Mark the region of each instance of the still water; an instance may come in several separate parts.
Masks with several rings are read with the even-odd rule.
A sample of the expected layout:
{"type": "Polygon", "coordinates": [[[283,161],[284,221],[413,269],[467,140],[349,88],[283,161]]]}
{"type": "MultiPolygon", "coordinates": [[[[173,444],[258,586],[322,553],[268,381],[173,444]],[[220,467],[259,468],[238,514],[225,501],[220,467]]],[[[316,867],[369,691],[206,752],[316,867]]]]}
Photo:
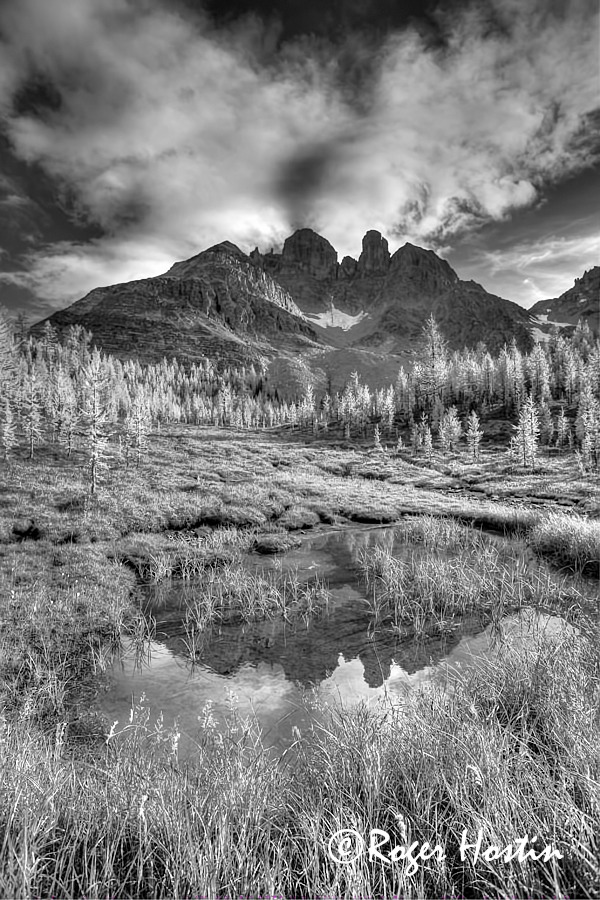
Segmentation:
{"type": "MultiPolygon", "coordinates": [[[[397,555],[419,549],[399,544],[397,526],[358,527],[307,536],[301,547],[275,559],[248,554],[243,565],[252,570],[275,568],[295,571],[305,582],[317,574],[329,584],[331,599],[326,610],[308,622],[302,619],[290,623],[278,618],[247,624],[215,626],[200,662],[191,663],[182,641],[186,591],[194,591],[193,582],[165,585],[148,590],[147,607],[156,620],[156,636],[143,663],[125,648],[110,669],[106,692],[99,698],[100,711],[110,724],[117,720],[120,727],[128,721],[132,703],[143,695],[154,716],[162,712],[166,726],[176,720],[181,736],[180,750],[184,755],[193,748],[207,703],[211,703],[212,715],[221,726],[233,707],[242,717],[255,717],[261,728],[264,744],[281,752],[292,744],[294,729],[306,730],[318,718],[323,707],[334,704],[401,702],[408,692],[429,680],[445,680],[455,672],[477,664],[477,660],[498,651],[492,628],[483,629],[477,621],[463,621],[460,628],[445,637],[416,642],[384,628],[373,630],[371,617],[365,603],[366,591],[358,576],[358,555],[380,544],[397,555]]],[[[554,633],[568,626],[561,618],[526,611],[503,619],[503,632],[524,641],[533,640],[536,632],[554,633]]]]}

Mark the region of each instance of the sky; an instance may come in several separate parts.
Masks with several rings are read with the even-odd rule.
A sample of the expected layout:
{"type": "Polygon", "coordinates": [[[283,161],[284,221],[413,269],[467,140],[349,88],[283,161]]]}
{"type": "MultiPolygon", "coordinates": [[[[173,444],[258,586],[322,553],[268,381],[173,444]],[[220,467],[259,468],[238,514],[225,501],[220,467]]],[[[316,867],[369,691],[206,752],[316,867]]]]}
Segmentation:
{"type": "Polygon", "coordinates": [[[524,306],[561,294],[587,269],[600,263],[600,118],[599,7],[595,0],[284,0],[4,0],[0,6],[0,302],[14,313],[23,310],[32,322],[70,304],[95,287],[152,276],[224,239],[247,251],[277,249],[297,227],[312,227],[331,242],[340,256],[358,257],[366,230],[380,230],[394,251],[407,241],[437,251],[464,277],[524,306]]]}

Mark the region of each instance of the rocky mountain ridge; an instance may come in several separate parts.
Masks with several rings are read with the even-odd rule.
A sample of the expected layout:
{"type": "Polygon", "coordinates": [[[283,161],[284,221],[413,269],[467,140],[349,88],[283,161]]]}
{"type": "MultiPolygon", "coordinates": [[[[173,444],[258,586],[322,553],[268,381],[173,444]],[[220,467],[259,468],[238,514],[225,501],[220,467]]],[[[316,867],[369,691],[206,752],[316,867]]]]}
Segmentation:
{"type": "Polygon", "coordinates": [[[96,289],[66,309],[53,314],[49,320],[60,332],[72,324],[80,324],[93,333],[95,342],[105,350],[122,357],[137,357],[144,361],[156,361],[171,355],[190,362],[206,355],[225,362],[255,362],[271,353],[274,340],[279,348],[294,353],[320,344],[319,337],[286,290],[251,263],[246,255],[231,243],[213,246],[189,260],[175,264],[165,275],[96,289]]]}
{"type": "Polygon", "coordinates": [[[552,326],[557,325],[563,327],[575,326],[580,319],[587,322],[592,330],[596,332],[600,331],[600,266],[596,266],[584,272],[583,276],[575,279],[574,285],[557,298],[539,301],[530,308],[529,313],[536,318],[536,325],[542,332],[549,331],[552,326]]]}
{"type": "MultiPolygon", "coordinates": [[[[299,364],[332,389],[338,389],[355,368],[374,386],[393,382],[400,365],[411,366],[424,321],[433,313],[452,348],[477,345],[481,340],[494,352],[515,338],[524,350],[532,345],[532,319],[530,313],[515,303],[492,295],[474,281],[462,281],[448,263],[434,253],[407,243],[391,254],[387,240],[376,230],[366,232],[358,260],[346,256],[340,261],[329,241],[309,229],[300,229],[286,240],[280,252],[260,253],[258,248],[248,255],[228,240],[175,264],[161,276],[96,289],[68,308],[53,314],[49,320],[60,332],[72,324],[80,324],[92,332],[96,343],[110,353],[152,362],[172,355],[186,363],[207,355],[217,362],[262,362],[277,371],[297,369],[299,364]]],[[[33,330],[41,332],[44,321],[33,330]]]]}
{"type": "Polygon", "coordinates": [[[485,341],[491,349],[497,350],[514,336],[524,348],[531,342],[529,313],[517,304],[492,295],[477,283],[461,281],[451,266],[432,251],[407,243],[390,255],[387,239],[377,231],[368,231],[362,241],[362,250],[358,260],[345,256],[339,264],[336,251],[327,240],[309,229],[301,229],[285,241],[282,252],[262,254],[256,249],[249,255],[252,262],[279,283],[293,298],[304,314],[318,330],[324,331],[324,338],[337,347],[367,347],[396,352],[408,349],[419,335],[424,321],[431,313],[438,319],[451,345],[456,348],[485,341]]]}

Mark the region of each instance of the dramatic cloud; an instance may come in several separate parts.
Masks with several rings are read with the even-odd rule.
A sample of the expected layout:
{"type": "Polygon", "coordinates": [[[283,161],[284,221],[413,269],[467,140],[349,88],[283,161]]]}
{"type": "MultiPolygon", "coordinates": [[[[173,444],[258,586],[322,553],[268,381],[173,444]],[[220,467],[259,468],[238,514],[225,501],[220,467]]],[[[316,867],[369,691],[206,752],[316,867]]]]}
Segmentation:
{"type": "Polygon", "coordinates": [[[574,279],[573,275],[565,282],[565,271],[582,274],[586,270],[598,265],[600,258],[600,236],[593,235],[586,238],[576,238],[549,236],[532,241],[523,241],[504,251],[488,251],[482,254],[481,263],[492,279],[499,274],[510,277],[515,280],[516,285],[520,279],[525,289],[521,291],[523,305],[529,306],[538,300],[559,296],[572,285],[574,279]]]}
{"type": "Polygon", "coordinates": [[[40,165],[68,194],[71,213],[99,226],[106,235],[87,244],[40,249],[30,257],[28,274],[9,276],[55,304],[62,305],[99,283],[149,275],[217,241],[229,239],[250,250],[256,243],[266,250],[303,224],[317,228],[343,254],[357,255],[364,230],[377,227],[397,245],[407,240],[436,248],[449,247],[457,236],[536,202],[546,186],[592,164],[599,154],[589,135],[596,98],[598,9],[585,1],[489,0],[439,24],[446,39],[432,43],[412,29],[394,33],[377,45],[353,32],[340,44],[304,38],[278,47],[271,27],[252,17],[219,29],[206,17],[154,0],[9,0],[0,10],[0,114],[17,157],[40,165]]]}

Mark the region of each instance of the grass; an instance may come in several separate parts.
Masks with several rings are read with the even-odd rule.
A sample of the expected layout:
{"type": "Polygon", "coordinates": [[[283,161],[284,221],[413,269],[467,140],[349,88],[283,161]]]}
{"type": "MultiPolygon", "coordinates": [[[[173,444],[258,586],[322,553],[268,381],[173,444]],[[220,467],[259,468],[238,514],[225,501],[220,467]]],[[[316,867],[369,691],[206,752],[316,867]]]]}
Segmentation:
{"type": "Polygon", "coordinates": [[[501,653],[455,683],[451,693],[433,685],[410,696],[401,708],[340,710],[310,735],[297,735],[293,763],[277,762],[262,747],[255,726],[233,714],[224,733],[215,730],[209,709],[202,718],[195,757],[184,767],[177,761],[177,732],[166,728],[139,702],[123,729],[112,729],[101,754],[92,760],[69,757],[64,728],[45,735],[5,723],[0,733],[0,787],[3,797],[0,852],[2,896],[169,897],[178,896],[401,897],[597,897],[600,811],[597,719],[600,675],[594,635],[547,640],[539,635],[533,648],[505,645],[501,653]],[[422,863],[411,876],[403,864],[389,865],[362,856],[351,864],[335,864],[326,853],[330,837],[342,828],[355,829],[367,842],[371,827],[387,831],[393,844],[428,843],[442,847],[445,858],[422,863]],[[551,862],[487,862],[459,854],[463,828],[473,844],[481,828],[484,846],[504,847],[527,835],[559,850],[565,858],[551,862]]]}
{"type": "Polygon", "coordinates": [[[327,605],[330,599],[329,591],[318,577],[308,583],[302,583],[295,573],[270,570],[262,574],[245,571],[239,560],[218,569],[207,569],[195,582],[192,590],[184,594],[186,605],[184,623],[186,648],[192,659],[200,655],[213,625],[222,622],[250,622],[279,615],[287,619],[301,617],[307,620],[321,612],[327,605]]]}
{"type": "Polygon", "coordinates": [[[529,543],[534,552],[551,560],[556,566],[572,569],[584,575],[598,577],[600,573],[600,520],[588,520],[582,516],[568,515],[558,513],[550,513],[538,521],[530,531],[528,537],[529,543]]]}
{"type": "Polygon", "coordinates": [[[93,698],[124,629],[141,648],[152,634],[152,622],[138,612],[139,582],[182,578],[189,587],[187,649],[196,657],[204,632],[229,617],[314,615],[328,599],[322,585],[303,586],[279,573],[252,576],[238,567],[239,554],[261,545],[271,551],[296,545],[299,531],[357,522],[402,522],[406,540],[445,549],[446,560],[415,556],[398,562],[380,553],[364,561],[378,620],[423,634],[452,627],[455,618],[471,611],[495,621],[505,609],[527,604],[547,606],[553,590],[520,569],[509,573],[501,556],[485,549],[476,528],[490,528],[526,537],[535,553],[587,575],[597,573],[598,523],[579,514],[522,505],[519,495],[565,501],[592,512],[600,496],[600,486],[570,470],[568,458],[548,462],[546,472],[501,474],[491,451],[475,466],[450,458],[430,465],[405,455],[374,454],[355,447],[308,446],[271,435],[176,427],[154,439],[141,469],[110,471],[96,498],[87,497],[84,472],[49,457],[39,462],[14,461],[0,473],[0,896],[59,896],[114,897],[204,895],[439,896],[598,895],[592,861],[598,850],[598,665],[593,636],[509,651],[450,693],[432,689],[409,700],[402,711],[347,710],[316,733],[299,737],[293,750],[279,761],[263,749],[254,725],[233,716],[223,734],[204,716],[196,758],[183,766],[176,755],[177,736],[138,704],[128,725],[103,739],[104,724],[93,713],[93,698]],[[361,860],[353,868],[334,866],[325,848],[333,827],[396,827],[401,820],[410,834],[448,847],[447,862],[424,865],[414,877],[361,860]],[[499,843],[522,835],[524,827],[569,848],[561,865],[474,866],[456,859],[459,822],[499,843]]]}
{"type": "Polygon", "coordinates": [[[571,586],[567,589],[546,571],[532,568],[523,561],[507,555],[505,551],[485,542],[480,535],[451,521],[447,522],[422,517],[407,522],[400,532],[404,540],[410,540],[413,534],[431,549],[426,553],[413,551],[399,557],[380,546],[361,552],[360,569],[367,588],[367,600],[376,622],[391,621],[395,630],[418,637],[443,633],[456,629],[463,618],[476,616],[484,624],[491,622],[498,624],[504,615],[527,606],[564,611],[565,600],[577,602],[577,590],[571,586]],[[467,551],[458,555],[448,555],[448,548],[458,549],[462,546],[467,551]]]}

